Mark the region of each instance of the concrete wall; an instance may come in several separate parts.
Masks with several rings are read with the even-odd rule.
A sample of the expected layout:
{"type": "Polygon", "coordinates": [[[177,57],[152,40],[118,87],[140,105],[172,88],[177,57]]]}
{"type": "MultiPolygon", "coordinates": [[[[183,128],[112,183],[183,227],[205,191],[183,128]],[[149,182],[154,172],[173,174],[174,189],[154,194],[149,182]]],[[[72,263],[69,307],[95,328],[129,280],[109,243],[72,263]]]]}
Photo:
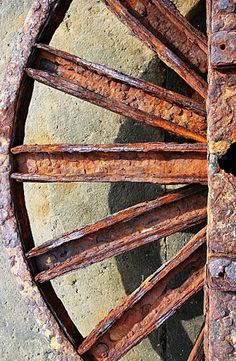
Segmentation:
{"type": "MultiPolygon", "coordinates": [[[[172,256],[190,237],[189,232],[176,235],[134,251],[62,277],[53,282],[56,290],[69,310],[71,317],[85,336],[109,310],[116,305],[138,286],[142,280],[155,270],[165,260],[172,256]]],[[[63,23],[53,39],[54,46],[93,61],[108,65],[132,75],[160,84],[166,83],[166,69],[153,54],[139,41],[107,9],[101,0],[75,0],[63,23]]],[[[137,123],[56,91],[37,84],[35,90],[26,129],[26,143],[34,144],[61,143],[100,143],[146,141],[156,141],[165,139],[163,133],[150,127],[142,126],[137,123]]],[[[25,187],[27,204],[34,236],[37,243],[97,220],[109,214],[144,200],[152,199],[166,191],[164,187],[145,184],[123,184],[85,184],[29,185],[25,187]]],[[[43,361],[54,360],[45,340],[37,333],[37,326],[20,299],[1,248],[1,268],[4,274],[0,279],[0,307],[1,311],[0,328],[0,360],[5,361],[21,361],[26,360],[43,361]]],[[[184,361],[201,324],[201,298],[195,297],[178,315],[130,352],[122,359],[128,361],[150,361],[157,360],[184,361]]],[[[30,0],[19,0],[13,1],[1,0],[1,28],[0,32],[1,48],[0,72],[2,77],[17,29],[21,26],[31,2],[30,0]]],[[[197,1],[187,1],[179,0],[175,2],[183,14],[187,14],[197,1]]]]}

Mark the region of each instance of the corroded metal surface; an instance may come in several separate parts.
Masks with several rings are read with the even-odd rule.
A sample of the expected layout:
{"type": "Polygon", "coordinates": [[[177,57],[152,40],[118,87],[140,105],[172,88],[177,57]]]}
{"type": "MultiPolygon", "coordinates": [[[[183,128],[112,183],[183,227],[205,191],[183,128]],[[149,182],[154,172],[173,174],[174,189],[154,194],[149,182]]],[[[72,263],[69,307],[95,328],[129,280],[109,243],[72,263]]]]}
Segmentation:
{"type": "MultiPolygon", "coordinates": [[[[23,186],[23,181],[76,181],[87,180],[168,182],[166,183],[206,182],[206,145],[197,143],[169,144],[85,145],[67,145],[30,146],[24,145],[24,127],[35,80],[149,125],[160,127],[173,133],[206,144],[206,117],[204,105],[144,81],[133,78],[101,65],[91,63],[47,45],[72,1],[36,0],[21,32],[7,72],[0,108],[1,141],[0,170],[1,221],[4,243],[9,255],[11,267],[17,279],[22,294],[61,360],[117,360],[171,316],[177,309],[202,287],[204,279],[205,249],[205,228],[201,231],[169,262],[164,265],[97,326],[84,341],[48,281],[66,272],[106,259],[191,226],[205,221],[207,187],[198,185],[183,188],[153,201],[131,207],[96,223],[49,241],[35,248],[25,204],[23,186]],[[178,274],[188,271],[188,276],[183,277],[176,288],[171,288],[170,281],[178,274]]],[[[208,23],[210,54],[210,85],[208,98],[209,182],[209,198],[207,261],[205,296],[206,324],[205,329],[205,359],[211,361],[234,361],[236,356],[235,318],[236,300],[235,191],[236,187],[235,146],[236,139],[235,108],[236,101],[235,42],[236,5],[234,0],[208,0],[208,23]]],[[[167,0],[140,0],[114,1],[106,0],[107,5],[124,22],[170,66],[205,98],[207,85],[202,74],[206,74],[206,39],[187,22],[167,0]]],[[[201,360],[203,330],[197,340],[188,360],[201,360]]]]}
{"type": "Polygon", "coordinates": [[[205,144],[181,144],[171,143],[167,144],[157,143],[151,143],[147,144],[135,144],[91,145],[87,146],[83,145],[27,146],[20,146],[12,149],[12,153],[15,155],[14,160],[15,166],[12,178],[22,181],[45,181],[49,182],[56,181],[107,181],[112,182],[123,181],[179,184],[196,183],[207,183],[207,171],[206,148],[205,144]]]}
{"type": "Polygon", "coordinates": [[[140,122],[167,130],[187,138],[202,142],[206,142],[206,120],[205,105],[197,103],[190,99],[143,80],[139,80],[102,65],[95,64],[84,60],[80,58],[47,46],[41,44],[37,46],[37,60],[31,65],[35,67],[27,69],[27,74],[34,79],[62,91],[113,111],[122,115],[128,116],[140,122]]]}
{"type": "Polygon", "coordinates": [[[102,260],[125,252],[179,231],[204,222],[206,218],[206,198],[207,188],[199,186],[197,187],[186,187],[152,201],[140,204],[120,212],[96,223],[49,241],[31,250],[28,254],[29,257],[37,257],[38,268],[41,272],[36,277],[37,281],[44,282],[72,270],[83,267],[102,260]]]}
{"type": "Polygon", "coordinates": [[[182,305],[184,300],[200,289],[203,285],[203,268],[205,261],[205,229],[203,229],[169,262],[165,264],[145,281],[139,288],[126,299],[124,303],[112,310],[104,320],[100,322],[79,348],[79,353],[94,356],[96,360],[108,360],[116,361],[122,356],[132,347],[157,328],[174,313],[182,305]],[[178,273],[184,272],[188,272],[188,280],[185,276],[176,288],[171,288],[170,283],[178,273]]]}
{"type": "Polygon", "coordinates": [[[207,49],[205,36],[195,29],[184,19],[169,0],[156,0],[152,1],[144,0],[127,0],[123,1],[117,0],[104,0],[108,6],[118,17],[123,22],[143,41],[153,50],[156,52],[160,59],[173,69],[205,99],[207,95],[207,82],[197,73],[196,68],[201,72],[206,72],[207,66],[207,49]]]}
{"type": "Polygon", "coordinates": [[[235,18],[236,4],[234,0],[228,0],[224,1],[217,1],[211,2],[213,6],[212,11],[212,21],[210,26],[212,26],[210,30],[211,32],[211,57],[210,61],[213,68],[230,68],[236,66],[236,41],[235,22],[235,18]]]}
{"type": "Polygon", "coordinates": [[[235,206],[236,196],[235,192],[236,184],[234,169],[235,151],[230,149],[236,140],[236,119],[235,115],[236,93],[236,75],[232,67],[235,58],[231,56],[231,43],[226,41],[219,42],[216,49],[215,39],[219,39],[225,34],[230,37],[235,28],[236,19],[235,4],[234,0],[222,1],[214,0],[209,2],[208,10],[210,55],[208,113],[209,167],[209,205],[208,228],[208,262],[207,271],[206,304],[207,329],[205,347],[208,360],[224,360],[231,361],[236,359],[236,340],[235,336],[236,328],[235,310],[236,306],[236,266],[235,262],[236,248],[236,237],[235,233],[236,217],[235,206]],[[224,169],[225,160],[228,168],[224,169]],[[229,152],[234,156],[229,158],[229,152]]]}
{"type": "MultiPolygon", "coordinates": [[[[51,19],[51,30],[58,25],[62,19],[61,12],[63,8],[63,13],[70,2],[66,1],[50,0],[46,1],[35,1],[29,14],[25,24],[19,34],[13,54],[8,67],[2,91],[0,110],[0,126],[1,130],[0,141],[1,146],[0,159],[0,164],[1,180],[0,187],[1,209],[0,213],[1,221],[1,228],[3,241],[9,257],[9,260],[12,271],[16,278],[22,296],[37,320],[41,331],[50,341],[51,348],[55,350],[56,357],[60,360],[65,360],[73,361],[81,359],[75,351],[72,343],[77,344],[80,338],[78,331],[74,331],[74,327],[67,313],[50,286],[50,284],[45,285],[42,289],[36,286],[31,274],[31,270],[28,263],[25,262],[22,245],[27,237],[27,243],[31,243],[31,234],[25,214],[24,201],[20,200],[20,197],[22,189],[17,189],[20,203],[21,211],[20,217],[21,225],[20,229],[16,217],[17,207],[12,204],[12,194],[13,190],[12,185],[9,181],[9,175],[11,172],[11,162],[9,151],[11,144],[14,143],[13,134],[14,127],[17,121],[16,110],[24,106],[26,114],[32,88],[32,84],[27,82],[23,72],[35,43],[36,38],[40,39],[45,42],[50,40],[50,33],[47,29],[48,20],[51,19]],[[47,31],[46,36],[43,30],[47,31]]],[[[18,140],[16,136],[15,140],[16,144],[18,140]]],[[[18,117],[23,115],[18,113],[18,117]]]]}

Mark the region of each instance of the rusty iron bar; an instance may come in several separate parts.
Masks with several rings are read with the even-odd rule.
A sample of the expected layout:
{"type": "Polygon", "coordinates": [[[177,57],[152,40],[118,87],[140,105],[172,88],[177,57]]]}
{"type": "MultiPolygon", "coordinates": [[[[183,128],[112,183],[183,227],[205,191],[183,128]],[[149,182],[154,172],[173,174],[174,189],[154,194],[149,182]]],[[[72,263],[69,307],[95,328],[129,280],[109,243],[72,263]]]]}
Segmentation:
{"type": "MultiPolygon", "coordinates": [[[[141,322],[137,322],[131,330],[116,343],[114,339],[120,337],[115,334],[113,339],[109,342],[109,338],[105,335],[99,340],[99,344],[95,344],[93,348],[85,355],[88,356],[92,355],[97,361],[117,361],[133,347],[140,342],[159,327],[181,307],[188,299],[202,288],[204,283],[204,271],[203,261],[200,265],[203,267],[199,269],[199,263],[202,258],[203,249],[200,251],[196,259],[191,258],[192,265],[195,269],[195,271],[189,275],[191,277],[180,286],[168,292],[168,290],[163,297],[157,298],[155,295],[154,298],[158,301],[157,307],[144,318],[141,322]],[[112,343],[115,346],[112,348],[112,343]],[[108,343],[109,347],[106,347],[108,343]]],[[[143,313],[147,312],[144,307],[143,313]]]]}
{"type": "Polygon", "coordinates": [[[176,232],[204,222],[206,219],[206,202],[207,188],[203,186],[187,186],[179,190],[160,197],[152,201],[142,203],[110,216],[100,221],[44,243],[32,249],[27,255],[29,258],[35,257],[39,272],[36,276],[36,280],[40,282],[45,282],[66,272],[83,267],[87,266],[113,256],[118,255],[176,232]]]}
{"type": "Polygon", "coordinates": [[[117,0],[104,0],[111,11],[115,13],[120,20],[126,25],[159,56],[160,59],[170,67],[198,92],[203,98],[207,98],[207,83],[198,73],[205,73],[207,69],[207,44],[205,36],[189,24],[189,22],[175,9],[170,1],[166,0],[155,0],[151,1],[145,0],[127,0],[123,1],[117,0]]]}
{"type": "Polygon", "coordinates": [[[187,361],[203,361],[204,359],[204,340],[205,324],[204,324],[195,342],[191,352],[189,356],[187,361]]]}
{"type": "Polygon", "coordinates": [[[12,178],[21,181],[59,182],[74,181],[108,181],[112,182],[123,181],[141,182],[186,184],[189,183],[207,183],[207,173],[206,146],[203,144],[149,143],[143,143],[139,144],[87,145],[59,145],[29,146],[25,145],[16,147],[11,150],[14,155],[15,169],[12,178]]]}
{"type": "Polygon", "coordinates": [[[236,198],[235,193],[236,185],[235,170],[236,112],[235,108],[236,100],[236,89],[235,56],[232,52],[232,44],[235,44],[236,4],[234,0],[221,1],[217,0],[208,0],[208,25],[210,56],[209,63],[209,93],[207,106],[208,110],[208,132],[209,154],[208,168],[209,178],[209,186],[208,249],[207,272],[205,299],[205,311],[207,324],[205,342],[206,361],[223,360],[234,360],[236,356],[236,331],[235,320],[236,298],[236,238],[235,229],[236,219],[235,204],[236,198]]]}
{"type": "Polygon", "coordinates": [[[188,98],[145,81],[135,78],[129,76],[102,65],[92,63],[75,56],[42,44],[37,44],[38,53],[36,59],[26,71],[29,76],[42,83],[122,115],[130,117],[145,124],[161,128],[183,137],[206,143],[206,121],[205,104],[200,104],[188,98]]]}
{"type": "Polygon", "coordinates": [[[138,289],[128,296],[122,304],[118,306],[109,313],[86,338],[78,350],[79,354],[93,356],[96,361],[116,361],[126,353],[131,348],[156,329],[164,322],[175,313],[178,308],[203,286],[204,274],[203,270],[205,262],[205,255],[206,229],[204,228],[190,240],[175,257],[163,265],[152,275],[145,280],[138,289]],[[177,286],[170,285],[174,278],[183,272],[188,272],[188,278],[185,276],[177,286]]]}

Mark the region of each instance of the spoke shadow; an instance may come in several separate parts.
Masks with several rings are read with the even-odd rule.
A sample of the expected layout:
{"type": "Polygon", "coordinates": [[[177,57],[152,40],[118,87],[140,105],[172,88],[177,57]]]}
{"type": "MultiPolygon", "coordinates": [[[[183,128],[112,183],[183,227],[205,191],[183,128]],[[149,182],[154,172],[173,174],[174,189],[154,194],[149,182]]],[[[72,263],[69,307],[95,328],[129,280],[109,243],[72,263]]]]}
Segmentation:
{"type": "MultiPolygon", "coordinates": [[[[156,331],[149,336],[149,339],[153,348],[162,360],[175,361],[182,361],[186,360],[192,348],[193,344],[188,334],[196,334],[196,330],[201,328],[199,319],[203,312],[203,293],[199,292],[198,294],[192,297],[190,301],[179,310],[172,318],[156,331]],[[198,318],[197,327],[195,322],[187,322],[198,318]]],[[[121,275],[123,284],[127,294],[129,294],[137,288],[143,280],[157,269],[168,256],[167,246],[168,242],[168,238],[165,240],[157,241],[124,254],[116,257],[117,266],[121,275]]],[[[109,196],[109,205],[111,213],[124,209],[138,203],[156,198],[165,192],[165,186],[142,183],[117,183],[111,185],[109,196]]],[[[153,58],[148,67],[142,76],[142,79],[149,81],[186,95],[193,94],[192,90],[187,86],[185,82],[163,64],[157,58],[153,58]]],[[[115,141],[118,143],[147,142],[155,142],[174,139],[157,129],[140,124],[129,119],[125,119],[121,127],[118,135],[115,141]]],[[[200,1],[198,5],[188,15],[190,22],[204,32],[205,30],[204,26],[205,16],[204,7],[205,1],[200,1]]],[[[190,231],[182,233],[184,239],[189,238],[190,231]]],[[[196,227],[192,230],[194,234],[197,230],[197,227],[196,227]]]]}
{"type": "MultiPolygon", "coordinates": [[[[131,251],[116,257],[117,266],[122,278],[122,280],[126,293],[129,294],[137,288],[143,280],[147,278],[151,274],[161,265],[164,257],[164,249],[162,250],[159,242],[155,242],[131,251]],[[163,257],[160,255],[163,251],[163,257]]],[[[109,193],[109,206],[111,213],[113,213],[131,206],[138,203],[154,199],[165,193],[165,186],[146,183],[135,183],[121,182],[112,184],[109,193]]],[[[156,128],[146,126],[136,122],[131,119],[126,119],[121,126],[115,142],[120,143],[149,142],[156,142],[164,140],[164,132],[156,128]]],[[[155,57],[150,63],[147,69],[143,74],[142,79],[161,85],[164,79],[160,75],[159,71],[154,70],[160,68],[160,61],[155,57]]],[[[155,344],[155,350],[162,355],[163,332],[161,327],[159,330],[151,335],[152,344],[155,344]]]]}

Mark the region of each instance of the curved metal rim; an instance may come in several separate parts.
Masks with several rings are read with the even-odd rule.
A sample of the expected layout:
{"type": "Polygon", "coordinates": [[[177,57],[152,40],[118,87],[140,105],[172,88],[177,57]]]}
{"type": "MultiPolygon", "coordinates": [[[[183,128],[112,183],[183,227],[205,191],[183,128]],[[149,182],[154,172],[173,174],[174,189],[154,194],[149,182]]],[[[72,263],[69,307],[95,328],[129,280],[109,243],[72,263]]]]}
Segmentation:
{"type": "Polygon", "coordinates": [[[0,190],[1,206],[0,219],[2,231],[3,243],[8,255],[10,266],[18,285],[22,297],[27,304],[34,315],[42,333],[48,338],[51,348],[55,350],[58,359],[65,360],[82,360],[64,334],[56,320],[47,305],[40,291],[33,280],[29,267],[23,253],[20,234],[18,230],[14,207],[11,194],[11,183],[9,177],[12,169],[9,151],[11,144],[11,139],[14,132],[14,126],[15,116],[24,74],[24,69],[31,54],[31,50],[43,28],[47,23],[52,7],[57,5],[58,1],[52,0],[34,1],[34,2],[23,27],[20,31],[17,38],[15,48],[13,52],[7,69],[1,94],[0,117],[1,134],[0,139],[1,145],[0,150],[0,165],[1,179],[0,190]]]}
{"type": "MultiPolygon", "coordinates": [[[[49,340],[51,348],[54,349],[58,360],[82,360],[64,332],[47,303],[39,288],[36,284],[32,276],[30,266],[26,260],[23,250],[23,244],[18,225],[19,221],[17,215],[14,205],[13,194],[13,188],[9,176],[12,172],[12,160],[10,155],[10,151],[12,140],[16,131],[16,115],[25,78],[25,69],[29,60],[33,55],[32,50],[35,44],[41,40],[41,35],[45,30],[50,20],[52,12],[58,4],[63,4],[63,0],[34,0],[33,5],[29,13],[25,23],[19,34],[6,74],[2,91],[0,110],[0,124],[2,131],[0,138],[1,145],[0,158],[0,167],[1,175],[0,194],[2,205],[2,211],[0,215],[4,245],[9,256],[10,266],[18,284],[22,297],[29,307],[39,325],[41,331],[49,340]]],[[[44,38],[46,38],[45,43],[49,41],[53,33],[49,32],[44,38]]],[[[66,6],[72,2],[69,0],[65,0],[66,6]]],[[[54,31],[59,24],[55,27],[54,31]]]]}

